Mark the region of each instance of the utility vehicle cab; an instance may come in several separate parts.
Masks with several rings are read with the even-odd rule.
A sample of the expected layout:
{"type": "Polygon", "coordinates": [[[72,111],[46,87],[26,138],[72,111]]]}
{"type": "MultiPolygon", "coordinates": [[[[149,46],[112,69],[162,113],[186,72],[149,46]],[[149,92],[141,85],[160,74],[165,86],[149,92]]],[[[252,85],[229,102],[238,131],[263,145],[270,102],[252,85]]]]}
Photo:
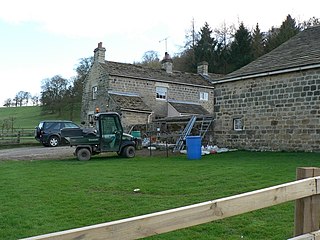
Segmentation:
{"type": "MultiPolygon", "coordinates": [[[[72,134],[72,137],[66,137],[66,140],[69,142],[70,146],[76,146],[75,154],[79,160],[89,160],[92,155],[98,154],[102,152],[116,152],[122,156],[131,158],[135,156],[135,146],[136,144],[133,138],[128,138],[128,134],[124,134],[119,114],[114,112],[106,112],[104,113],[98,113],[94,115],[94,121],[92,124],[95,130],[94,131],[86,132],[82,131],[77,137],[72,134]]],[[[73,130],[62,129],[62,136],[70,136],[70,133],[68,132],[73,130]]]]}

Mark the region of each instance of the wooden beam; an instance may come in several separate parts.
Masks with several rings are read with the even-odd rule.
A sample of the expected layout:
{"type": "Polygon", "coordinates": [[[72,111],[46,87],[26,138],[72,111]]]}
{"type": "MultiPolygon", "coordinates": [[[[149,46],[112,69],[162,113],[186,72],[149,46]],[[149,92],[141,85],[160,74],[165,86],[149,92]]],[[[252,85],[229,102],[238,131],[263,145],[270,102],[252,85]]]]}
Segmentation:
{"type": "MultiPolygon", "coordinates": [[[[319,230],[320,220],[320,195],[313,195],[315,196],[304,197],[306,198],[296,200],[295,211],[295,223],[294,236],[297,236],[319,230]]],[[[313,177],[320,176],[320,168],[308,167],[298,168],[297,169],[296,175],[298,180],[313,177]]],[[[320,189],[317,189],[318,193],[320,189]]]]}
{"type": "Polygon", "coordinates": [[[90,226],[54,233],[28,238],[29,240],[44,239],[107,239],[137,239],[172,231],[225,218],[267,207],[309,196],[316,194],[316,182],[320,177],[300,180],[267,188],[241,194],[233,196],[191,205],[150,214],[90,226]]]}
{"type": "Polygon", "coordinates": [[[305,234],[298,236],[288,239],[289,240],[320,240],[320,231],[317,231],[313,232],[305,234]]]}

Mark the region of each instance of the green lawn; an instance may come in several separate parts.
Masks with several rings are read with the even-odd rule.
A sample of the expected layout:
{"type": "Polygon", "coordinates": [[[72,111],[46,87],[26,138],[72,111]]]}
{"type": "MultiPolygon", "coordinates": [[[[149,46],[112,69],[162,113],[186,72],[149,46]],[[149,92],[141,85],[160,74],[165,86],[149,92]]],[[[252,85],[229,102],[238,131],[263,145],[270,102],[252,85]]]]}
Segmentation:
{"type": "MultiPolygon", "coordinates": [[[[291,153],[251,152],[239,151],[205,156],[200,160],[187,160],[185,155],[167,157],[137,157],[133,159],[127,159],[110,156],[97,156],[87,162],[80,162],[73,159],[52,161],[0,161],[0,239],[14,239],[74,228],[140,215],[233,195],[296,180],[295,173],[297,167],[306,166],[320,167],[320,153],[291,153]],[[136,188],[141,188],[141,193],[137,194],[132,191],[136,188]]],[[[148,239],[242,239],[281,239],[293,237],[294,203],[290,202],[281,205],[173,232],[152,237],[148,239]]]]}
{"type": "Polygon", "coordinates": [[[11,147],[19,147],[23,146],[40,145],[34,138],[34,128],[38,125],[40,121],[44,120],[53,119],[67,120],[71,120],[79,124],[80,122],[80,106],[73,114],[72,120],[70,114],[66,109],[60,116],[57,114],[42,114],[40,106],[24,106],[22,107],[0,107],[0,133],[7,133],[7,132],[15,134],[19,131],[23,131],[24,133],[28,133],[28,137],[25,136],[21,136],[19,144],[6,143],[11,140],[5,139],[0,139],[0,149],[11,147]]]}
{"type": "Polygon", "coordinates": [[[0,127],[2,127],[3,121],[5,121],[9,119],[12,120],[13,118],[13,127],[16,129],[27,128],[34,129],[34,127],[38,125],[38,123],[42,120],[52,119],[71,120],[75,121],[76,123],[80,123],[80,106],[79,109],[74,115],[73,119],[70,118],[70,114],[67,112],[62,112],[64,113],[60,116],[56,115],[58,114],[43,114],[41,111],[41,107],[39,106],[25,106],[23,107],[1,107],[0,110],[0,127]]]}

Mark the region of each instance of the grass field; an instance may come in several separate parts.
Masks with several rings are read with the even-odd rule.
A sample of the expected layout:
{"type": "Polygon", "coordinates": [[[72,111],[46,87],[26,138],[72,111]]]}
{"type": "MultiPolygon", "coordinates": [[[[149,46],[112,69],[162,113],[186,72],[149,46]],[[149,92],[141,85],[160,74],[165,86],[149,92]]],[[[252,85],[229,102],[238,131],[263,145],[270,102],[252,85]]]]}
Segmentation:
{"type": "Polygon", "coordinates": [[[2,125],[3,121],[9,119],[13,119],[13,126],[15,129],[19,129],[24,128],[34,129],[34,127],[38,125],[38,124],[41,120],[54,119],[72,120],[77,123],[80,123],[80,107],[78,112],[74,114],[74,119],[70,119],[70,115],[68,112],[64,112],[60,117],[56,114],[42,114],[41,111],[41,107],[39,106],[25,106],[23,107],[10,107],[8,108],[4,107],[0,108],[0,124],[2,125]]]}
{"type": "MultiPolygon", "coordinates": [[[[60,116],[56,114],[42,114],[40,106],[24,106],[22,107],[12,107],[8,108],[4,107],[0,108],[0,133],[4,133],[8,132],[16,135],[18,131],[23,131],[24,133],[28,133],[28,136],[25,135],[20,137],[20,143],[12,145],[9,140],[7,140],[11,138],[0,139],[0,149],[11,147],[16,147],[34,145],[40,144],[34,138],[34,130],[41,120],[56,119],[67,120],[71,120],[79,124],[80,122],[80,106],[78,111],[73,114],[74,118],[72,120],[70,117],[70,113],[64,111],[60,116]],[[8,145],[7,142],[10,142],[8,145]]],[[[13,140],[11,141],[15,141],[15,138],[13,136],[13,140]]]]}
{"type": "MultiPolygon", "coordinates": [[[[205,156],[200,160],[187,160],[185,155],[167,157],[137,157],[133,159],[126,159],[110,156],[97,156],[87,162],[80,162],[72,159],[52,161],[0,161],[0,239],[14,239],[100,223],[154,212],[220,198],[296,180],[295,173],[297,167],[311,166],[320,167],[320,153],[299,153],[251,152],[239,151],[205,156]],[[140,188],[141,192],[137,194],[132,191],[136,188],[140,188]]],[[[293,237],[294,208],[294,202],[287,203],[234,217],[148,238],[151,239],[282,239],[293,237]]]]}

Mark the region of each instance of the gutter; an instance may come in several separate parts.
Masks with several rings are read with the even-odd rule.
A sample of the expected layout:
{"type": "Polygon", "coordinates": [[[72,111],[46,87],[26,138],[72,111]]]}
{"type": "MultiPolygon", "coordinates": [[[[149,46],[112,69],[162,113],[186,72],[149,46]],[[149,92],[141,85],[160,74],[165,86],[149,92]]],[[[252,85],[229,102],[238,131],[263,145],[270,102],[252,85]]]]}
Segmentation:
{"type": "Polygon", "coordinates": [[[222,83],[234,81],[243,80],[251,78],[255,78],[262,77],[270,76],[285,73],[295,72],[298,71],[307,70],[315,68],[320,68],[320,64],[318,64],[314,65],[301,67],[299,67],[288,69],[275,71],[263,73],[254,74],[245,76],[238,77],[227,79],[214,81],[213,84],[217,84],[222,83]]]}
{"type": "Polygon", "coordinates": [[[152,114],[152,111],[140,110],[129,109],[125,108],[121,108],[121,111],[125,111],[134,112],[141,113],[152,114]]]}

